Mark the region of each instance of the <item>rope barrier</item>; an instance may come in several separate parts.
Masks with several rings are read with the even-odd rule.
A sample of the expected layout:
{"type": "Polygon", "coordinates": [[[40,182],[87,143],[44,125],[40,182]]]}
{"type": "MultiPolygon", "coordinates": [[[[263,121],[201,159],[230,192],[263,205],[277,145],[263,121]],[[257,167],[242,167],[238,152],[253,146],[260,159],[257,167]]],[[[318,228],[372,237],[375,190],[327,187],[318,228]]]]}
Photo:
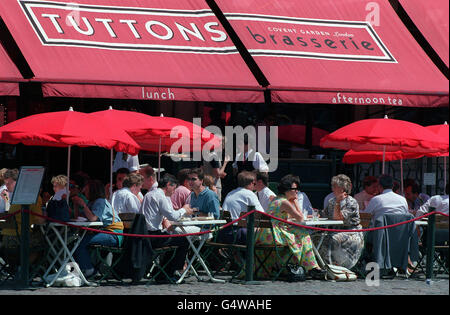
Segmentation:
{"type": "MultiPolygon", "coordinates": [[[[434,214],[442,215],[448,217],[449,215],[438,211],[434,211],[413,219],[386,226],[363,229],[352,230],[348,229],[333,229],[316,227],[300,224],[282,219],[261,211],[253,210],[234,220],[214,230],[207,230],[194,233],[182,234],[158,235],[137,234],[125,233],[121,233],[103,230],[80,226],[48,217],[28,210],[23,210],[30,214],[40,217],[52,222],[92,232],[121,236],[151,238],[160,238],[181,237],[201,235],[224,229],[236,223],[253,213],[258,212],[272,219],[291,225],[306,229],[330,232],[345,232],[349,233],[356,232],[368,232],[383,229],[391,228],[419,220],[434,214]]],[[[16,212],[0,217],[0,220],[9,218],[21,212],[21,210],[16,211],[16,212]]]]}

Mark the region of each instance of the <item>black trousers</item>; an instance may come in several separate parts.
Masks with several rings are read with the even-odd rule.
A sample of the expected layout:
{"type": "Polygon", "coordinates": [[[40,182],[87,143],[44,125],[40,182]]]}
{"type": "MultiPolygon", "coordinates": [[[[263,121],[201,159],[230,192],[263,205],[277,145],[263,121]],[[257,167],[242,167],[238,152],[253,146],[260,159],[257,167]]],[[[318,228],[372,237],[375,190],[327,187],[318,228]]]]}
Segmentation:
{"type": "MultiPolygon", "coordinates": [[[[177,246],[176,252],[174,257],[170,264],[166,267],[165,271],[169,276],[173,276],[176,270],[182,270],[184,266],[189,245],[188,240],[184,237],[166,237],[162,238],[150,238],[151,242],[152,248],[159,248],[169,246],[177,246]]],[[[151,235],[172,235],[170,233],[159,231],[147,231],[151,235]]],[[[161,266],[165,265],[172,256],[173,255],[164,255],[164,256],[161,262],[161,266]]]]}

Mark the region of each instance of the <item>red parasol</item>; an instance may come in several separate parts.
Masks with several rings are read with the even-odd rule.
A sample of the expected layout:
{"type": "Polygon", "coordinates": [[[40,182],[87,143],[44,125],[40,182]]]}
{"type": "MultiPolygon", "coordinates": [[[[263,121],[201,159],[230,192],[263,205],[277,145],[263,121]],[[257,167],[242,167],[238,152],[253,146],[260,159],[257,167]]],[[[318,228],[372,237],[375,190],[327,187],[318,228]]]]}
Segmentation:
{"type": "MultiPolygon", "coordinates": [[[[383,151],[357,151],[349,150],[344,156],[342,161],[347,164],[364,163],[371,163],[383,160],[383,151]]],[[[407,153],[399,151],[394,152],[385,152],[385,161],[391,161],[407,159],[414,159],[419,158],[424,156],[423,154],[411,153],[407,153]]]]}
{"type": "Polygon", "coordinates": [[[449,149],[448,142],[424,127],[410,122],[400,120],[388,119],[386,115],[384,119],[368,119],[355,122],[341,128],[321,139],[320,143],[321,147],[345,150],[366,151],[383,151],[383,174],[384,168],[385,152],[394,152],[399,151],[420,154],[441,152],[449,149]]]}
{"type": "Polygon", "coordinates": [[[332,148],[344,150],[367,151],[380,151],[393,152],[397,151],[419,153],[428,153],[439,152],[443,150],[448,150],[448,142],[443,139],[424,127],[410,122],[392,119],[383,118],[385,119],[369,119],[357,121],[341,128],[321,139],[320,145],[325,148],[332,148]]]}

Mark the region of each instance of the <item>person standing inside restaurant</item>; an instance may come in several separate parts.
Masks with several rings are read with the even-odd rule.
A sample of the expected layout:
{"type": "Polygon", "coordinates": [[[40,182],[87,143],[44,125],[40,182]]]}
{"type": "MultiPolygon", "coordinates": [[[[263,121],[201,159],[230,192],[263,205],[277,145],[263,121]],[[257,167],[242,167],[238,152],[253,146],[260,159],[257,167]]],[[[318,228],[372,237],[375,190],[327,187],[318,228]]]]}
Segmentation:
{"type": "MultiPolygon", "coordinates": [[[[118,233],[123,233],[124,226],[119,217],[118,212],[114,210],[108,200],[106,200],[105,187],[101,181],[97,180],[89,180],[83,189],[84,195],[91,201],[87,205],[84,200],[77,196],[72,196],[72,201],[82,207],[86,218],[91,222],[102,222],[105,230],[108,231],[118,233]]],[[[123,236],[114,234],[98,233],[87,233],[81,242],[74,254],[75,259],[79,265],[84,275],[88,277],[94,274],[95,270],[91,260],[89,249],[89,245],[96,244],[114,247],[121,246],[123,240],[123,236]]]]}
{"type": "Polygon", "coordinates": [[[268,172],[269,168],[266,162],[260,153],[250,146],[250,140],[248,134],[244,134],[244,140],[238,144],[239,151],[236,156],[235,160],[233,164],[233,172],[235,176],[243,171],[254,171],[256,170],[262,172],[268,172]]]}
{"type": "MultiPolygon", "coordinates": [[[[313,208],[311,203],[307,195],[303,192],[299,190],[297,194],[297,197],[298,205],[300,205],[300,209],[303,213],[306,218],[308,215],[312,215],[313,211],[313,208]]],[[[300,184],[300,180],[298,176],[297,177],[300,184]]]]}
{"type": "MultiPolygon", "coordinates": [[[[173,221],[179,221],[184,215],[188,216],[193,214],[192,208],[187,204],[178,210],[174,210],[172,203],[170,198],[177,186],[177,180],[172,174],[165,174],[158,183],[158,188],[150,190],[145,196],[141,206],[140,213],[144,215],[149,235],[170,235],[167,231],[163,231],[163,222],[164,218],[173,221]]],[[[189,244],[185,237],[159,237],[157,238],[151,238],[151,244],[153,248],[157,248],[169,246],[176,246],[177,248],[173,259],[166,268],[166,272],[173,282],[176,282],[175,275],[175,270],[182,270],[184,265],[189,244]]],[[[166,265],[171,258],[166,255],[161,262],[162,266],[166,265]]],[[[163,282],[168,279],[160,278],[156,279],[157,282],[163,282]]]]}
{"type": "Polygon", "coordinates": [[[363,190],[354,196],[358,203],[360,212],[364,212],[365,209],[371,199],[375,196],[379,194],[380,190],[380,186],[378,182],[378,179],[374,176],[366,176],[363,181],[363,190]]]}
{"type": "MultiPolygon", "coordinates": [[[[342,220],[344,224],[340,229],[357,230],[361,230],[358,202],[350,195],[352,188],[352,184],[350,178],[342,173],[332,178],[331,183],[334,197],[330,199],[327,208],[323,211],[322,216],[332,220],[342,220]]],[[[320,248],[319,252],[324,261],[329,264],[341,266],[350,269],[358,262],[364,246],[364,242],[363,233],[357,232],[331,232],[326,235],[320,248]]]]}
{"type": "Polygon", "coordinates": [[[129,170],[129,172],[138,172],[140,168],[139,160],[138,155],[133,156],[122,152],[117,152],[113,165],[113,172],[117,172],[120,168],[125,168],[129,170]]]}
{"type": "MultiPolygon", "coordinates": [[[[257,278],[270,279],[283,267],[282,275],[286,275],[287,269],[279,264],[281,260],[285,262],[292,256],[289,262],[294,265],[298,264],[303,267],[312,278],[317,279],[324,279],[325,275],[325,271],[320,268],[318,264],[314,253],[311,239],[308,230],[277,220],[271,218],[273,230],[264,228],[258,230],[255,238],[258,245],[277,245],[281,248],[289,248],[280,250],[277,255],[271,250],[270,255],[264,263],[264,268],[259,268],[257,278]]],[[[273,216],[285,220],[291,219],[301,222],[305,219],[304,214],[295,207],[290,201],[296,199],[300,184],[297,176],[289,174],[282,178],[278,186],[278,195],[269,205],[268,213],[273,216]]],[[[256,250],[254,255],[259,256],[259,261],[263,261],[267,254],[262,250],[256,250]]]]}

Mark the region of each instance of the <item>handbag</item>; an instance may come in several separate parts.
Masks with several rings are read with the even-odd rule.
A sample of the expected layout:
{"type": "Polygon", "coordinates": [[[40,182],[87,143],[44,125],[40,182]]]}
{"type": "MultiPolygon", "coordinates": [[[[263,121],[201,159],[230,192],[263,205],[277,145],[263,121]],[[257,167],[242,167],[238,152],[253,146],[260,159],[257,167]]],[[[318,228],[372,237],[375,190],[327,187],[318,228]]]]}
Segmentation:
{"type": "Polygon", "coordinates": [[[292,265],[290,264],[286,266],[286,267],[288,271],[287,280],[289,282],[302,282],[306,280],[306,272],[304,268],[302,266],[298,265],[292,265]]]}
{"type": "Polygon", "coordinates": [[[325,278],[326,280],[339,281],[354,281],[357,279],[357,275],[353,272],[350,270],[346,268],[341,266],[333,265],[326,264],[325,267],[327,272],[325,278]]]}

